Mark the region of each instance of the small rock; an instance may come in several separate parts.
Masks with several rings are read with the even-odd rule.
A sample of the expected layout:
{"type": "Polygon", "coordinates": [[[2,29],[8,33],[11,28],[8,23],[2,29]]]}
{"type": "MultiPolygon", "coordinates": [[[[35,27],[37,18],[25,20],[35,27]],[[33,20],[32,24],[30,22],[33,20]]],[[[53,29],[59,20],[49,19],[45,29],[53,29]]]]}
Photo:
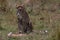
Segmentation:
{"type": "Polygon", "coordinates": [[[48,32],[48,30],[41,30],[40,33],[43,34],[47,34],[48,32]]]}
{"type": "Polygon", "coordinates": [[[49,31],[45,30],[46,33],[49,31]]]}

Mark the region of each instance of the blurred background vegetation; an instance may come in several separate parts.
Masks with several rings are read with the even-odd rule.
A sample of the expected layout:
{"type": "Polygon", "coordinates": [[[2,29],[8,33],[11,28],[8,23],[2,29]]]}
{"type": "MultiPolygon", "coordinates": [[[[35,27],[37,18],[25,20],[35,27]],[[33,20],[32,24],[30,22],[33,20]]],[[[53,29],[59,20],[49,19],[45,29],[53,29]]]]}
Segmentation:
{"type": "Polygon", "coordinates": [[[31,35],[24,37],[10,37],[12,38],[7,37],[7,35],[9,32],[13,32],[14,33],[18,31],[17,21],[16,10],[16,2],[24,3],[25,0],[0,0],[0,40],[60,40],[60,0],[29,0],[31,1],[27,4],[25,4],[26,11],[27,11],[31,21],[32,21],[33,27],[34,29],[32,30],[38,31],[37,33],[33,33],[33,35],[31,35]],[[43,31],[46,30],[48,31],[47,34],[42,32],[40,33],[39,31],[43,31]]]}

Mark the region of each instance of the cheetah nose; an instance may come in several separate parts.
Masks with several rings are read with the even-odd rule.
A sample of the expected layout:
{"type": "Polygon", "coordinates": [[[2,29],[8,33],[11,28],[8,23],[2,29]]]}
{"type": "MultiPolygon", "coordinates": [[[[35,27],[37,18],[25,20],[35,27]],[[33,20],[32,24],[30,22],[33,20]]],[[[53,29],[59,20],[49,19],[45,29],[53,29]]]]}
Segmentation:
{"type": "Polygon", "coordinates": [[[19,9],[21,9],[20,7],[19,9]]]}

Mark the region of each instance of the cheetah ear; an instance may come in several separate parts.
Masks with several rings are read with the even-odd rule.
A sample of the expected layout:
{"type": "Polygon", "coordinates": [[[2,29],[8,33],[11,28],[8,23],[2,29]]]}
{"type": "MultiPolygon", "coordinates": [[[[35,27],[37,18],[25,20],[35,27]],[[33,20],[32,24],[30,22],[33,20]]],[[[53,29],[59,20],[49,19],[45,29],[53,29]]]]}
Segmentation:
{"type": "Polygon", "coordinates": [[[21,4],[19,1],[17,1],[15,5],[17,9],[21,4]]]}

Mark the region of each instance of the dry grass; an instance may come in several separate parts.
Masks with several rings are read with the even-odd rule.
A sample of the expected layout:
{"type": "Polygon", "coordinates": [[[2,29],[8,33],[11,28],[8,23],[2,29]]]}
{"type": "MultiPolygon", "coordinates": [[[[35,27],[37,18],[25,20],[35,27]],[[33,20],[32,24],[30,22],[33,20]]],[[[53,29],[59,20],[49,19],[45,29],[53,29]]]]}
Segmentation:
{"type": "MultiPolygon", "coordinates": [[[[33,33],[31,33],[31,35],[28,35],[28,36],[22,36],[22,37],[9,37],[7,35],[10,32],[16,33],[18,31],[18,28],[17,28],[18,26],[17,25],[16,9],[15,9],[15,6],[12,6],[13,4],[12,3],[15,3],[15,0],[14,1],[11,0],[11,1],[9,1],[11,3],[11,6],[8,6],[8,8],[6,9],[7,10],[6,12],[0,11],[0,36],[3,40],[60,40],[59,38],[60,38],[60,6],[59,5],[60,5],[60,0],[46,0],[45,2],[44,0],[32,0],[31,3],[30,2],[27,5],[24,6],[26,7],[26,10],[28,13],[31,20],[32,21],[33,27],[34,29],[33,30],[37,31],[37,32],[33,32],[33,33]],[[46,33],[45,30],[49,31],[46,33]],[[42,21],[41,18],[43,18],[42,21]],[[11,2],[13,2],[11,3],[11,2]],[[34,2],[32,3],[32,2],[34,2]],[[11,7],[12,6],[12,7],[11,7]],[[41,32],[40,32],[41,31],[41,32]]],[[[1,39],[0,40],[1,40],[1,39]]]]}

